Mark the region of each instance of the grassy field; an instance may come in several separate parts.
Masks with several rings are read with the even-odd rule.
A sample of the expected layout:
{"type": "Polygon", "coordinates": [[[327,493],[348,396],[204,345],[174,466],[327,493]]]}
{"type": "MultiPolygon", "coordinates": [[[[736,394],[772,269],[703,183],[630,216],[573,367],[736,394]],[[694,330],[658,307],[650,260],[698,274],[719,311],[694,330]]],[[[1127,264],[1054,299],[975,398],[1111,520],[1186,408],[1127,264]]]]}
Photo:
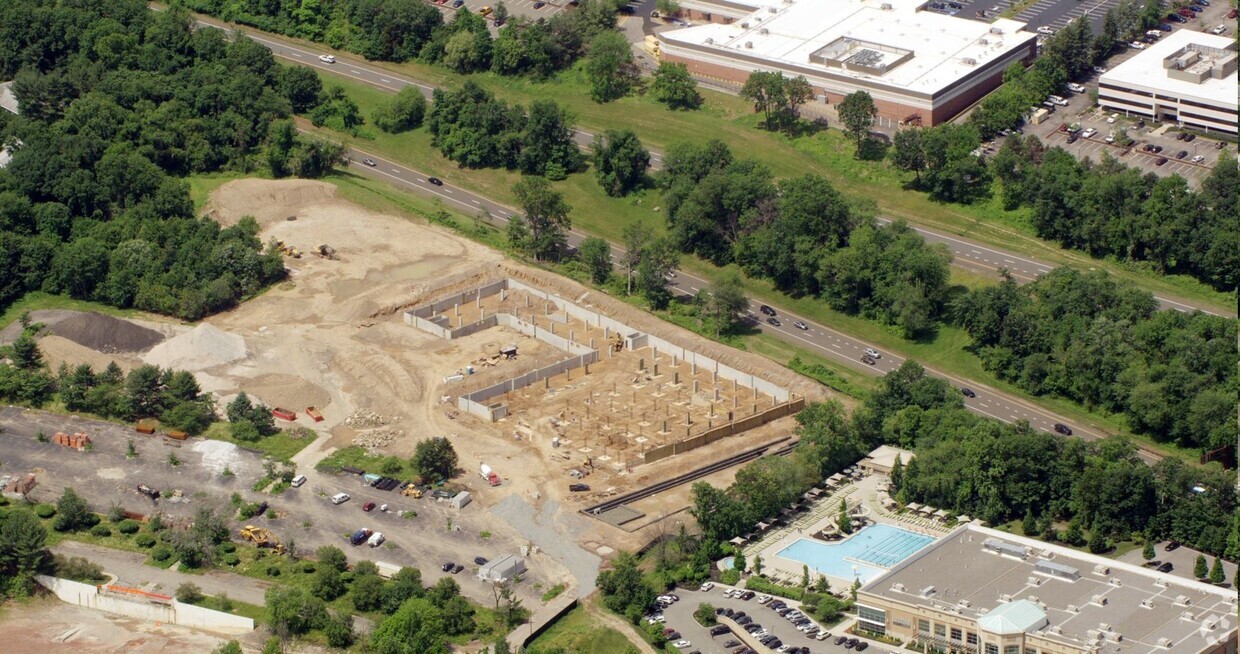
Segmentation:
{"type": "Polygon", "coordinates": [[[123,317],[141,316],[148,319],[150,315],[137,310],[125,310],[94,302],[79,300],[63,295],[54,295],[38,291],[28,293],[7,308],[0,316],[0,329],[16,321],[24,313],[29,311],[59,309],[82,311],[88,311],[123,317]]]}
{"type": "Polygon", "coordinates": [[[382,471],[382,465],[388,457],[370,455],[360,446],[351,446],[337,449],[318,463],[315,467],[322,470],[338,469],[345,466],[358,468],[370,473],[387,475],[398,479],[407,480],[418,476],[408,460],[392,457],[391,461],[400,463],[400,470],[388,473],[382,471]]]}
{"type": "Polygon", "coordinates": [[[247,174],[235,172],[226,172],[199,174],[186,178],[190,188],[190,196],[196,211],[200,211],[207,201],[211,193],[224,183],[238,179],[258,177],[264,176],[260,171],[247,174]]]}
{"type": "Polygon", "coordinates": [[[625,654],[631,651],[633,647],[624,635],[612,628],[596,625],[584,608],[578,606],[569,611],[553,623],[546,631],[531,642],[525,650],[531,654],[560,650],[573,654],[583,653],[596,654],[625,654]]]}
{"type": "MultiPolygon", "coordinates": [[[[1037,239],[1028,220],[1028,210],[1005,211],[996,198],[970,206],[937,203],[921,192],[904,190],[909,177],[883,162],[859,161],[853,155],[854,148],[840,131],[834,129],[793,138],[756,129],[758,120],[749,104],[729,94],[702,90],[707,101],[702,111],[673,112],[646,96],[632,96],[602,106],[589,100],[588,86],[579,67],[545,83],[484,73],[468,77],[504,100],[526,104],[535,99],[553,97],[574,115],[579,126],[593,130],[632,128],[650,148],[664,149],[676,141],[702,142],[715,137],[726,141],[737,156],[751,157],[765,163],[777,177],[794,177],[811,171],[821,174],[852,197],[873,199],[882,215],[901,218],[1058,265],[1103,269],[1158,293],[1174,294],[1229,310],[1235,303],[1234,296],[1216,291],[1186,276],[1161,276],[1142,265],[1095,259],[1037,239]]],[[[585,230],[611,238],[631,219],[664,222],[655,209],[659,203],[656,193],[641,197],[639,206],[631,200],[606,198],[589,173],[558,183],[571,205],[578,208],[573,220],[585,230]],[[581,207],[590,207],[590,215],[581,215],[581,207]]],[[[510,186],[516,175],[491,171],[462,171],[430,150],[420,149],[398,159],[439,176],[452,172],[452,182],[511,203],[510,186]],[[497,187],[495,175],[503,180],[497,187]]],[[[426,64],[369,62],[373,65],[438,85],[457,87],[466,77],[426,64]]],[[[391,93],[362,85],[343,75],[325,74],[326,83],[338,83],[358,102],[366,116],[391,93]]],[[[429,135],[375,136],[374,140],[356,143],[361,147],[371,142],[379,155],[391,152],[389,140],[421,139],[429,146],[429,135]]]]}
{"type": "Polygon", "coordinates": [[[231,436],[228,422],[216,422],[201,436],[205,438],[233,443],[241,447],[257,450],[268,456],[281,461],[287,461],[315,440],[308,436],[295,437],[289,428],[255,442],[238,441],[231,436]]]}

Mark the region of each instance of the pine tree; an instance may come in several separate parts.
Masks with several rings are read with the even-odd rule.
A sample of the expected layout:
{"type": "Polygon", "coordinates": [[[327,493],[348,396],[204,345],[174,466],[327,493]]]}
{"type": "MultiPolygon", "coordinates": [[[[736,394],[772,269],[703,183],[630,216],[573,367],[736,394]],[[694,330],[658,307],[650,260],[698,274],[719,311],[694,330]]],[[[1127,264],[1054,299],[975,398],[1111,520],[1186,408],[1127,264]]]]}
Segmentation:
{"type": "Polygon", "coordinates": [[[1210,582],[1217,585],[1221,585],[1226,581],[1225,576],[1225,572],[1221,558],[1215,557],[1209,576],[1210,582]]]}
{"type": "Polygon", "coordinates": [[[1194,577],[1197,579],[1203,579],[1207,577],[1209,570],[1206,558],[1203,554],[1198,554],[1194,566],[1194,577]]]}
{"type": "Polygon", "coordinates": [[[1150,561],[1154,559],[1156,555],[1153,539],[1147,536],[1144,545],[1142,554],[1144,561],[1150,561]]]}
{"type": "Polygon", "coordinates": [[[1073,546],[1079,546],[1085,542],[1079,518],[1073,518],[1070,522],[1065,537],[1065,542],[1073,546]]]}
{"type": "Polygon", "coordinates": [[[1025,535],[1030,536],[1034,536],[1039,533],[1038,524],[1033,512],[1032,506],[1030,506],[1022,519],[1022,530],[1025,535]]]}
{"type": "Polygon", "coordinates": [[[890,485],[894,492],[892,494],[900,490],[904,479],[904,467],[900,455],[897,455],[890,474],[890,485]]]}

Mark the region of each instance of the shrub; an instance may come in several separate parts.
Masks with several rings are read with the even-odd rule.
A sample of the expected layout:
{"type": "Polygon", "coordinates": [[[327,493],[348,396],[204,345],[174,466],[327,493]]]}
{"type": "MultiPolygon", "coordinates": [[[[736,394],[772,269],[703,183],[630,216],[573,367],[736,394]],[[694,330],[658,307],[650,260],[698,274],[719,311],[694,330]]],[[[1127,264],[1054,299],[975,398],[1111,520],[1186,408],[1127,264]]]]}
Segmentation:
{"type": "Polygon", "coordinates": [[[120,505],[114,503],[109,509],[107,516],[109,521],[116,523],[123,521],[125,519],[124,510],[120,505]]]}
{"type": "Polygon", "coordinates": [[[140,525],[137,521],[131,520],[125,520],[117,526],[118,531],[123,534],[130,535],[137,533],[140,529],[140,525]]]}
{"type": "Polygon", "coordinates": [[[224,542],[219,545],[219,550],[224,553],[234,553],[236,550],[236,544],[231,542],[224,542]]]}
{"type": "Polygon", "coordinates": [[[161,562],[168,560],[172,556],[172,551],[168,548],[161,545],[152,550],[151,555],[152,559],[156,561],[161,562]]]}
{"type": "Polygon", "coordinates": [[[281,575],[281,571],[278,565],[269,565],[266,569],[266,575],[273,577],[277,577],[281,575]]]}
{"type": "Polygon", "coordinates": [[[135,543],[140,547],[145,548],[149,548],[154,546],[156,542],[156,538],[152,535],[143,533],[138,535],[135,539],[135,543]]]}
{"type": "Polygon", "coordinates": [[[223,557],[223,561],[225,565],[232,567],[239,565],[240,559],[238,555],[233,553],[229,553],[223,557]]]}
{"type": "Polygon", "coordinates": [[[99,564],[90,561],[82,557],[76,557],[66,558],[56,554],[52,562],[57,577],[90,584],[103,582],[106,578],[99,564]]]}
{"type": "Polygon", "coordinates": [[[56,513],[56,507],[50,504],[38,504],[35,508],[36,515],[40,518],[47,519],[53,517],[56,513]]]}
{"type": "Polygon", "coordinates": [[[316,569],[314,564],[310,562],[305,562],[301,570],[306,574],[313,574],[316,569]]]}
{"type": "Polygon", "coordinates": [[[110,528],[104,524],[98,524],[91,528],[90,533],[95,536],[105,538],[111,536],[112,533],[110,528]]]}
{"type": "Polygon", "coordinates": [[[190,582],[180,584],[175,593],[176,600],[180,602],[190,604],[195,604],[201,601],[204,597],[200,587],[190,582]]]}
{"type": "Polygon", "coordinates": [[[734,568],[723,571],[721,575],[721,583],[728,585],[736,585],[740,578],[740,572],[734,568]]]}

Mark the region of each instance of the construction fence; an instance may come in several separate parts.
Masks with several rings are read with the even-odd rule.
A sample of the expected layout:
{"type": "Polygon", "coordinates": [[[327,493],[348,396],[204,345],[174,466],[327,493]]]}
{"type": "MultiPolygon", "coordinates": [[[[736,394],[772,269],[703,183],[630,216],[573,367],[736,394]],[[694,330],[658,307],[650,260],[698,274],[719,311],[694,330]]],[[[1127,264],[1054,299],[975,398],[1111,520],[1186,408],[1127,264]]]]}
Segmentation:
{"type": "Polygon", "coordinates": [[[252,619],[179,602],[171,597],[139,590],[107,585],[96,586],[44,575],[36,575],[36,580],[66,603],[152,622],[174,624],[230,634],[241,634],[253,631],[255,626],[252,619]]]}

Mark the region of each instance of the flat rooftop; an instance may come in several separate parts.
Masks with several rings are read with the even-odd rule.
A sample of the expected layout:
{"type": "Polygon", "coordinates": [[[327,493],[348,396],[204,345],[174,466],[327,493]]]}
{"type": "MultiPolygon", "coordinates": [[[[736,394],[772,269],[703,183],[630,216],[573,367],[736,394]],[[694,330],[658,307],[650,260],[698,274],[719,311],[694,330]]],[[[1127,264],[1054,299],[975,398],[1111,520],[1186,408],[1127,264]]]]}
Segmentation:
{"type": "Polygon", "coordinates": [[[1033,633],[1048,639],[1081,645],[1108,631],[1122,635],[1122,640],[1105,639],[1099,654],[1134,654],[1201,651],[1235,631],[1236,593],[1124,563],[970,524],[937,541],[864,587],[863,593],[915,606],[938,608],[975,620],[1019,600],[1027,600],[1045,612],[1048,623],[1033,633]]]}
{"type": "Polygon", "coordinates": [[[758,2],[754,12],[730,25],[710,24],[666,32],[660,36],[668,42],[719,49],[723,52],[818,69],[831,74],[869,80],[903,90],[934,95],[985,64],[1005,56],[1036,36],[1023,30],[1025,23],[1001,18],[993,24],[916,9],[925,3],[915,0],[834,0],[827,2],[812,0],[793,0],[789,2],[758,2]],[[886,69],[876,73],[871,65],[828,67],[819,53],[830,46],[837,58],[857,65],[856,55],[862,54],[861,64],[875,62],[886,69]]]}
{"type": "MultiPolygon", "coordinates": [[[[1172,77],[1164,67],[1164,59],[1187,47],[1202,46],[1209,49],[1229,51],[1231,56],[1236,56],[1235,41],[1230,36],[1218,36],[1185,29],[1179,29],[1149,46],[1144,50],[1101,76],[1100,83],[1123,87],[1133,87],[1157,90],[1161,93],[1182,98],[1197,98],[1236,109],[1238,77],[1233,65],[1231,73],[1220,79],[1209,77],[1198,83],[1172,77]]],[[[1199,61],[1195,65],[1199,67],[1205,62],[1199,61]]]]}

